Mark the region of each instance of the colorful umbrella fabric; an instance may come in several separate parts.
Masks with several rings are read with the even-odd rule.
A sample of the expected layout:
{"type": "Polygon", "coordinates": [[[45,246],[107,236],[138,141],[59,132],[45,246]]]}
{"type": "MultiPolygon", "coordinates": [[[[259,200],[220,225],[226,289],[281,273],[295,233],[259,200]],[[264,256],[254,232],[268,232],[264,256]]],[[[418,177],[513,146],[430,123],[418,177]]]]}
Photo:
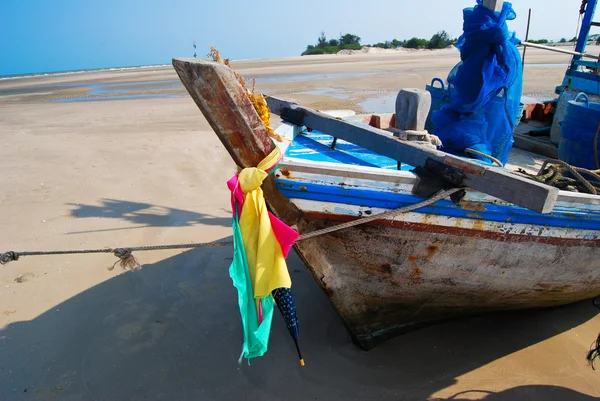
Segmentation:
{"type": "Polygon", "coordinates": [[[276,289],[290,289],[291,282],[285,258],[294,242],[298,237],[298,233],[269,212],[260,186],[269,173],[275,169],[283,157],[279,149],[276,149],[255,168],[245,168],[229,180],[227,184],[232,194],[233,227],[234,237],[234,257],[230,270],[230,275],[238,292],[238,300],[244,333],[244,342],[241,358],[249,359],[263,355],[267,349],[274,303],[272,293],[276,289]]]}

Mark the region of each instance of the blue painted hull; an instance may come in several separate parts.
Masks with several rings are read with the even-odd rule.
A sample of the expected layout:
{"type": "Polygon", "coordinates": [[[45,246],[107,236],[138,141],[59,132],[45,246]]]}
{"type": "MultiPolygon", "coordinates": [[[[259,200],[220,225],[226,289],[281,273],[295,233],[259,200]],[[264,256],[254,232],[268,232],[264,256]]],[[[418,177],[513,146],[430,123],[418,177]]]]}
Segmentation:
{"type": "MultiPolygon", "coordinates": [[[[600,200],[590,196],[574,203],[572,194],[562,193],[553,212],[542,214],[469,190],[465,200],[457,204],[445,199],[409,213],[298,242],[295,248],[343,318],[356,343],[366,349],[392,336],[445,319],[493,311],[554,306],[586,299],[600,294],[600,200]]],[[[398,173],[396,162],[339,140],[335,150],[330,148],[332,137],[317,132],[305,133],[296,137],[287,150],[285,160],[275,174],[276,188],[303,212],[303,220],[298,226],[300,232],[309,232],[416,203],[424,200],[411,194],[415,178],[407,165],[398,173]]]]}

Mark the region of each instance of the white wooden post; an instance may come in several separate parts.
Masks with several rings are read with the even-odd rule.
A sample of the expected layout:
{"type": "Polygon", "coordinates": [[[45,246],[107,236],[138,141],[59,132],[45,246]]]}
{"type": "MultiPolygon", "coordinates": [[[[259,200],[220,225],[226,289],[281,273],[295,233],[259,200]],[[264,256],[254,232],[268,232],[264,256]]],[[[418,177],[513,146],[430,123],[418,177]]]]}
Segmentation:
{"type": "Polygon", "coordinates": [[[396,122],[395,127],[401,130],[407,130],[420,131],[424,130],[425,123],[431,106],[431,93],[423,89],[407,88],[401,90],[397,96],[395,109],[396,113],[396,122]]]}
{"type": "Polygon", "coordinates": [[[483,0],[483,6],[495,12],[498,12],[502,10],[503,6],[504,0],[483,0]]]}

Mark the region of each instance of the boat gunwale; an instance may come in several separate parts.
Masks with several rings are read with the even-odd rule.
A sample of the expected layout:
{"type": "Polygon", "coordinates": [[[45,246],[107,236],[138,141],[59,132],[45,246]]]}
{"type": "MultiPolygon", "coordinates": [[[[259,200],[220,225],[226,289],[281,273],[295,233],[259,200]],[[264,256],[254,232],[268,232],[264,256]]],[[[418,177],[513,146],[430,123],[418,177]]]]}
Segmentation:
{"type": "MultiPolygon", "coordinates": [[[[413,173],[409,171],[385,169],[380,168],[322,161],[316,161],[284,156],[279,168],[284,170],[289,169],[304,173],[325,175],[385,182],[409,184],[414,184],[418,177],[413,173]]],[[[556,202],[589,205],[600,205],[600,196],[583,193],[560,190],[556,202]]],[[[284,155],[294,138],[299,134],[298,127],[282,121],[282,123],[275,132],[281,135],[289,141],[276,143],[284,155]]],[[[471,188],[467,188],[470,193],[474,193],[481,194],[481,202],[499,202],[509,205],[514,205],[471,188]]],[[[510,169],[503,168],[503,170],[513,173],[510,169]]]]}

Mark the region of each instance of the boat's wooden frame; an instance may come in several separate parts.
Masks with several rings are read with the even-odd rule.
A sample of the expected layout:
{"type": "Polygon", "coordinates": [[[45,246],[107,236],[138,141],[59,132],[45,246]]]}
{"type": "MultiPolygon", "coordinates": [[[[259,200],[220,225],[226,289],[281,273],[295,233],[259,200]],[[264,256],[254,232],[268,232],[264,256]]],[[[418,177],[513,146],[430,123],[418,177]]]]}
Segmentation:
{"type": "MultiPolygon", "coordinates": [[[[429,159],[453,168],[463,180],[459,184],[488,193],[468,189],[464,200],[458,205],[448,201],[436,203],[431,209],[415,211],[394,219],[382,220],[298,242],[295,248],[316,280],[328,295],[358,345],[367,349],[386,338],[434,322],[459,316],[498,310],[540,307],[565,304],[600,294],[600,197],[568,193],[523,179],[499,168],[488,167],[437,151],[401,142],[379,130],[358,126],[291,103],[275,100],[281,107],[272,107],[277,114],[285,109],[302,117],[301,123],[323,131],[334,130],[335,136],[381,152],[395,159],[414,165],[425,165],[429,159]],[[535,210],[530,211],[513,203],[535,210]]],[[[301,232],[308,232],[420,200],[412,194],[417,181],[413,173],[402,171],[385,171],[364,167],[352,167],[285,159],[275,174],[265,181],[263,188],[270,209],[289,225],[295,225],[301,232]]],[[[231,71],[221,64],[194,59],[174,59],[173,64],[182,82],[238,166],[254,167],[273,150],[276,145],[231,71]]],[[[283,124],[281,133],[292,138],[300,130],[297,126],[283,124]]]]}

